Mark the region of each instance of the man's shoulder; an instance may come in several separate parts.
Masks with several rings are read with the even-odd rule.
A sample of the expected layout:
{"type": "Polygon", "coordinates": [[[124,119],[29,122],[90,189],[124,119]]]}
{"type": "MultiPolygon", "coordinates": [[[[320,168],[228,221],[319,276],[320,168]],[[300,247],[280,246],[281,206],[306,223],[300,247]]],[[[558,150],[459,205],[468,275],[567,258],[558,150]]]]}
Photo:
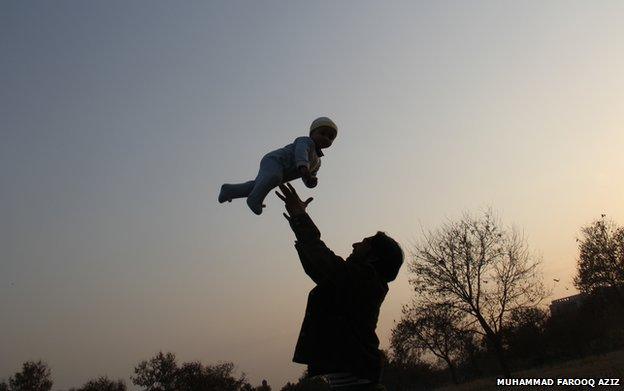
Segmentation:
{"type": "Polygon", "coordinates": [[[372,265],[367,263],[363,263],[345,262],[346,276],[358,286],[369,290],[373,286],[378,287],[382,291],[387,290],[387,284],[372,265]]]}
{"type": "Polygon", "coordinates": [[[301,137],[296,137],[291,143],[286,145],[278,150],[279,151],[280,150],[287,151],[292,153],[297,145],[302,143],[306,145],[312,144],[315,142],[308,136],[299,136],[301,137]]]}
{"type": "Polygon", "coordinates": [[[293,143],[296,144],[301,142],[302,143],[311,144],[309,143],[314,143],[314,142],[311,137],[307,136],[300,136],[296,138],[293,143]]]}

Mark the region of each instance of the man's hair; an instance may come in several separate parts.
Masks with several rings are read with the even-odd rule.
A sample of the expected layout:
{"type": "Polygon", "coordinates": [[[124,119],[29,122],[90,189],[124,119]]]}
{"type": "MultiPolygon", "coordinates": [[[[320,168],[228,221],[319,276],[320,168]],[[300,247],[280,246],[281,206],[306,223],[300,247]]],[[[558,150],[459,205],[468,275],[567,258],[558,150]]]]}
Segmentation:
{"type": "Polygon", "coordinates": [[[379,231],[372,238],[371,244],[373,253],[380,261],[374,263],[374,267],[383,279],[387,282],[393,281],[397,276],[404,259],[403,251],[397,242],[383,232],[379,231]]]}

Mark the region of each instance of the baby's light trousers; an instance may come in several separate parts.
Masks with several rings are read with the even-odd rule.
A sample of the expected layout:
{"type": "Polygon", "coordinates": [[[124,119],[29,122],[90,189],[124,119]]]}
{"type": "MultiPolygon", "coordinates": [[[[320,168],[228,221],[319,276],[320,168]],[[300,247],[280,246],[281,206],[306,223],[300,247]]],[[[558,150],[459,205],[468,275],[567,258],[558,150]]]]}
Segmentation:
{"type": "Polygon", "coordinates": [[[262,213],[262,205],[265,198],[271,190],[279,185],[282,181],[284,168],[277,158],[272,156],[264,156],[260,163],[259,171],[255,180],[237,184],[225,184],[222,188],[220,198],[227,199],[243,198],[247,196],[247,203],[249,207],[254,213],[258,215],[262,213]]]}

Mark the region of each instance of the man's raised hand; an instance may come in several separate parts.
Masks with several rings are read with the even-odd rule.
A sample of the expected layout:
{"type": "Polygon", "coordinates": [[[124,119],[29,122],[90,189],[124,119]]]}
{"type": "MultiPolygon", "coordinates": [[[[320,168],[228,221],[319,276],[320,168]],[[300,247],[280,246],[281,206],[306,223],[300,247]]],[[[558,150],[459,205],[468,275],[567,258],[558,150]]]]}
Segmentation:
{"type": "Polygon", "coordinates": [[[282,193],[281,195],[278,191],[275,192],[278,197],[283,201],[284,201],[285,207],[289,215],[285,213],[283,214],[286,219],[290,221],[290,217],[306,213],[305,210],[308,205],[313,199],[312,197],[308,198],[306,201],[302,201],[299,197],[294,187],[289,183],[284,184],[280,184],[279,187],[282,193]]]}

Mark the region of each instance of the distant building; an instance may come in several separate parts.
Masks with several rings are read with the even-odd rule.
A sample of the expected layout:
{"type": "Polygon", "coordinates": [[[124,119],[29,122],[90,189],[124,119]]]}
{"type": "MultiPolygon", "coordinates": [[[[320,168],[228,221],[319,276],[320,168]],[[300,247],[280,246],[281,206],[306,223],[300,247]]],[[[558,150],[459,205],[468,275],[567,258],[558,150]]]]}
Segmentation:
{"type": "Polygon", "coordinates": [[[588,295],[584,293],[580,293],[578,294],[558,299],[551,302],[550,307],[550,311],[552,316],[560,315],[560,314],[578,310],[580,306],[584,303],[588,295]]]}

